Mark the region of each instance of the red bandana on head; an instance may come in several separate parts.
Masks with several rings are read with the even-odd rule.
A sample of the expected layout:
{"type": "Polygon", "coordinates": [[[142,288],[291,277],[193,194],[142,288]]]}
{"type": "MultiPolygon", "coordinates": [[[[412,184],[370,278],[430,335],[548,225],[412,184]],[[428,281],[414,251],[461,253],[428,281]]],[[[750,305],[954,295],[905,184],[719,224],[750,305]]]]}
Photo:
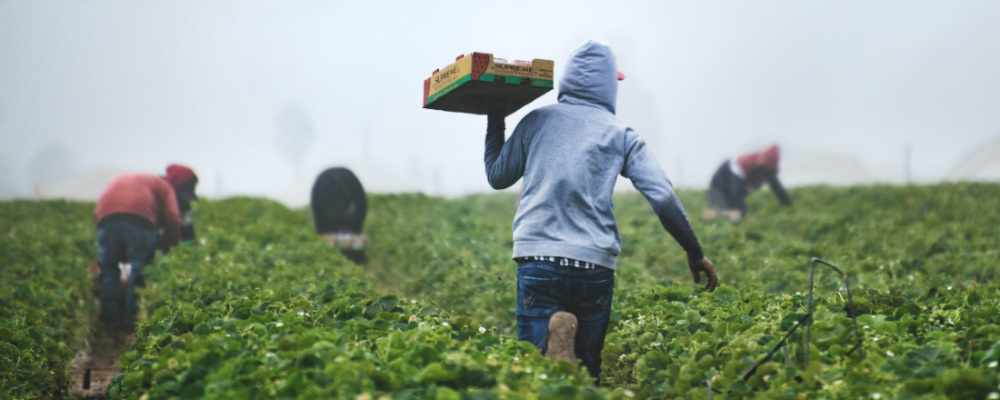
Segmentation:
{"type": "Polygon", "coordinates": [[[773,145],[759,152],[741,155],[736,160],[737,164],[746,176],[748,184],[754,187],[759,187],[763,182],[771,179],[778,172],[779,154],[779,150],[777,145],[773,145]],[[759,167],[767,167],[771,170],[763,175],[756,173],[759,167]]]}
{"type": "Polygon", "coordinates": [[[737,159],[737,163],[744,172],[749,172],[758,167],[765,166],[777,171],[778,170],[779,150],[777,145],[772,145],[764,150],[756,153],[745,154],[738,157],[737,159]]]}
{"type": "Polygon", "coordinates": [[[196,177],[195,173],[188,167],[176,164],[171,164],[166,169],[166,175],[164,178],[172,187],[176,189],[189,180],[196,177]]]}

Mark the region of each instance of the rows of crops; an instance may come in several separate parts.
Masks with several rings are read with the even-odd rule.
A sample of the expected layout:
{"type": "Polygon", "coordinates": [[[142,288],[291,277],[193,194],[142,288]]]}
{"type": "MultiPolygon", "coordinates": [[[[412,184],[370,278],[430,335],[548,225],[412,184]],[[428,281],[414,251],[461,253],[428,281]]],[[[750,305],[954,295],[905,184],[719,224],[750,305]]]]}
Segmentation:
{"type": "Polygon", "coordinates": [[[92,219],[93,205],[57,201],[41,202],[16,201],[0,203],[0,229],[3,235],[0,242],[0,347],[0,393],[6,398],[50,397],[49,393],[60,393],[71,385],[67,365],[93,326],[92,312],[96,304],[89,285],[88,262],[97,258],[92,219]]]}
{"type": "MultiPolygon", "coordinates": [[[[715,262],[723,285],[711,294],[692,284],[681,249],[666,234],[639,194],[617,196],[616,209],[625,246],[619,260],[614,310],[604,353],[603,388],[595,388],[586,372],[568,363],[545,360],[531,346],[514,340],[515,267],[510,258],[510,225],[515,199],[507,194],[473,196],[452,200],[415,195],[371,195],[368,224],[371,263],[361,268],[347,261],[313,233],[307,210],[291,210],[267,200],[242,198],[200,202],[195,210],[202,245],[178,248],[149,267],[136,342],[120,359],[122,370],[108,389],[111,398],[429,398],[452,399],[533,398],[941,398],[983,399],[1000,397],[1000,288],[996,283],[1000,251],[1000,184],[951,184],[901,187],[801,188],[792,191],[796,208],[782,208],[764,194],[750,197],[751,215],[740,224],[701,219],[702,192],[680,192],[708,256],[715,262]],[[795,328],[806,312],[809,261],[818,256],[848,271],[864,361],[851,351],[855,341],[844,284],[834,272],[818,268],[808,365],[804,365],[804,330],[795,328]],[[743,375],[793,330],[785,348],[744,381],[743,375]]],[[[90,332],[95,305],[86,266],[96,255],[90,203],[16,201],[0,203],[3,322],[0,331],[0,390],[9,398],[44,398],[66,396],[68,361],[90,332]]]]}

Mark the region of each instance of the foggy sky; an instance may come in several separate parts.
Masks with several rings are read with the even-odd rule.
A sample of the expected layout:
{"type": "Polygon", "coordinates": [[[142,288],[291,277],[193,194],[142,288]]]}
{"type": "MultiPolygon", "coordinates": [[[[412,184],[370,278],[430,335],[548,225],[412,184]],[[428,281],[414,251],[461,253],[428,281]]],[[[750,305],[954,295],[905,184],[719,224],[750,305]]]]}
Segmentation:
{"type": "MultiPolygon", "coordinates": [[[[194,168],[200,177],[199,194],[210,197],[237,194],[272,196],[298,190],[325,166],[352,165],[372,176],[366,186],[449,195],[489,191],[482,165],[485,117],[421,109],[422,81],[462,53],[487,52],[508,59],[554,59],[558,80],[570,50],[587,38],[611,44],[626,79],[619,85],[618,114],[647,140],[677,186],[703,188],[720,162],[736,154],[779,142],[783,152],[782,174],[790,184],[871,182],[940,181],[967,154],[1000,135],[1000,3],[993,1],[667,1],[464,2],[232,1],[54,1],[36,2],[0,0],[0,198],[33,197],[35,184],[57,181],[60,176],[94,170],[162,172],[166,164],[178,161],[194,168]]],[[[555,102],[555,90],[507,118],[508,133],[528,110],[555,102]]]]}

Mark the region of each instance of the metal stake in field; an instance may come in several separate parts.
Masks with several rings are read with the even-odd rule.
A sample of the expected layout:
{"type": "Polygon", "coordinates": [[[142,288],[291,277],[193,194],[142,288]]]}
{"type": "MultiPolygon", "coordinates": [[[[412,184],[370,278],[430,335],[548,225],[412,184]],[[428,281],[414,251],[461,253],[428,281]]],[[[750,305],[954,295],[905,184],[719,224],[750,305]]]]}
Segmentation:
{"type": "Polygon", "coordinates": [[[858,350],[859,361],[863,361],[863,354],[861,348],[862,343],[857,328],[856,312],[854,307],[848,278],[846,273],[827,261],[815,257],[810,260],[809,267],[809,278],[808,311],[765,357],[743,374],[742,380],[747,381],[749,377],[756,373],[759,366],[769,361],[778,350],[786,346],[786,341],[795,331],[800,326],[805,324],[806,328],[804,358],[804,364],[803,369],[808,369],[811,326],[813,321],[812,317],[813,313],[812,302],[814,287],[814,276],[815,264],[818,263],[825,265],[840,273],[843,278],[844,284],[847,291],[849,310],[853,323],[854,334],[856,341],[856,345],[847,353],[848,357],[854,350],[858,350]]]}
{"type": "Polygon", "coordinates": [[[861,349],[862,343],[858,330],[856,316],[856,311],[853,304],[849,281],[847,274],[832,264],[819,258],[815,257],[811,259],[809,266],[809,275],[808,314],[809,318],[807,326],[805,340],[804,365],[804,369],[808,368],[809,357],[810,337],[812,321],[812,302],[814,283],[814,274],[815,264],[818,263],[825,265],[840,273],[843,279],[847,294],[850,314],[853,322],[853,327],[856,344],[847,354],[848,357],[854,350],[858,350],[859,361],[863,361],[863,354],[861,349]]]}

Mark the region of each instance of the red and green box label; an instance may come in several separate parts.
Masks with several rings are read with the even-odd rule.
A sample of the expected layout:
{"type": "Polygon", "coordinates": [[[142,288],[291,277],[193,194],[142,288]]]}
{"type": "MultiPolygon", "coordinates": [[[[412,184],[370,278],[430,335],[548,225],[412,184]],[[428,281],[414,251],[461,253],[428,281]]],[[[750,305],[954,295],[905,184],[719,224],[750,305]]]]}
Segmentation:
{"type": "Polygon", "coordinates": [[[519,108],[553,88],[553,62],[549,60],[535,59],[530,63],[512,63],[496,62],[490,53],[474,53],[469,56],[462,56],[452,64],[436,71],[425,81],[423,107],[450,111],[480,113],[464,107],[457,97],[472,94],[485,94],[500,95],[510,98],[513,107],[519,108]]]}

